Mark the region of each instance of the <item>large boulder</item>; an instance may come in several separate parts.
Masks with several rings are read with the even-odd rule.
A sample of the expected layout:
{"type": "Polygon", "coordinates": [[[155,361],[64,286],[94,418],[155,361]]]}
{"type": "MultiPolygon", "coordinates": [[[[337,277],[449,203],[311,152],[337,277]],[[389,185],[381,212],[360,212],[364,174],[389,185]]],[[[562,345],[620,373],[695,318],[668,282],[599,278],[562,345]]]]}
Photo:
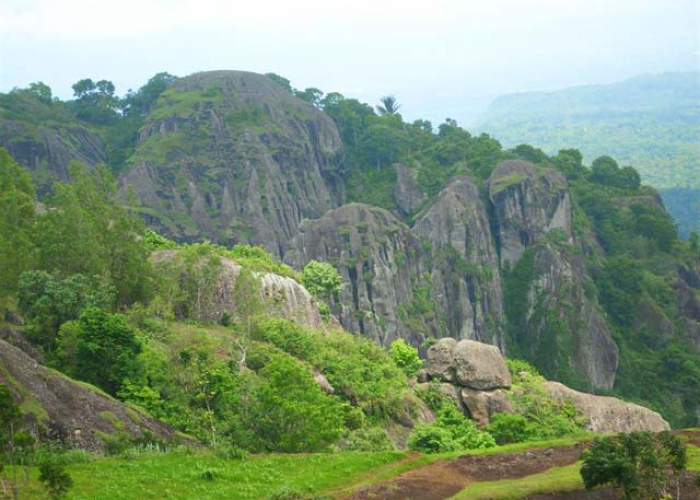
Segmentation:
{"type": "Polygon", "coordinates": [[[450,338],[443,338],[429,348],[428,353],[427,372],[430,379],[438,380],[477,390],[492,390],[511,387],[511,377],[504,359],[498,347],[470,340],[462,340],[458,342],[450,338]]]}
{"type": "Polygon", "coordinates": [[[461,340],[454,348],[454,362],[455,382],[461,386],[479,390],[491,390],[510,387],[512,382],[508,368],[498,347],[470,340],[461,340]]]}
{"type": "Polygon", "coordinates": [[[575,406],[580,416],[586,420],[586,429],[595,433],[625,433],[644,430],[654,432],[659,432],[670,429],[669,424],[656,412],[644,407],[635,404],[622,401],[616,398],[592,395],[573,390],[560,383],[548,381],[544,383],[545,389],[555,402],[560,403],[569,402],[575,406]]]}
{"type": "Polygon", "coordinates": [[[103,445],[103,436],[123,432],[135,439],[147,435],[160,439],[171,439],[175,434],[169,426],[151,417],[139,408],[125,405],[87,384],[75,382],[56,371],[47,369],[18,348],[0,339],[0,382],[9,388],[37,437],[63,440],[75,447],[94,449],[100,449],[103,445]]]}
{"type": "Polygon", "coordinates": [[[503,390],[499,389],[491,391],[479,391],[468,388],[462,388],[460,392],[461,400],[463,406],[467,411],[468,415],[481,427],[487,426],[490,422],[492,416],[496,413],[513,413],[514,409],[506,394],[503,390]]]}
{"type": "Polygon", "coordinates": [[[439,340],[427,350],[427,367],[426,369],[429,379],[435,379],[447,382],[454,382],[454,351],[458,341],[453,338],[447,337],[439,340]]]}

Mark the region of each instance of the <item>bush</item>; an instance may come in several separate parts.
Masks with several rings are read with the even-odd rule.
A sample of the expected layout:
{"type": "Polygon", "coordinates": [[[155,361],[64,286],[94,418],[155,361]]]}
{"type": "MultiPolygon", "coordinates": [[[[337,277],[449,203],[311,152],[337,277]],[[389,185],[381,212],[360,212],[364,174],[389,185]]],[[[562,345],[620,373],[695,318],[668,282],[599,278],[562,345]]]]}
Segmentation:
{"type": "Polygon", "coordinates": [[[64,465],[50,461],[39,464],[39,480],[47,491],[48,494],[52,500],[59,500],[65,497],[73,485],[73,481],[69,474],[65,471],[64,465]]]}
{"type": "Polygon", "coordinates": [[[395,364],[409,377],[414,377],[422,366],[422,362],[416,349],[408,344],[404,339],[397,339],[392,342],[390,348],[390,355],[395,364]]]}
{"type": "Polygon", "coordinates": [[[441,411],[446,406],[455,406],[453,399],[446,395],[442,390],[440,382],[436,382],[432,381],[427,386],[415,388],[415,393],[432,411],[437,412],[441,411]]]}
{"type": "Polygon", "coordinates": [[[530,421],[522,415],[518,414],[514,414],[496,413],[491,418],[491,423],[486,427],[486,431],[492,435],[498,445],[523,442],[532,440],[535,434],[534,430],[530,421]]]}
{"type": "Polygon", "coordinates": [[[444,428],[431,424],[426,425],[420,425],[416,426],[409,436],[407,442],[408,448],[412,450],[427,453],[443,453],[457,450],[457,446],[450,431],[444,428]]]}
{"type": "Polygon", "coordinates": [[[410,449],[427,453],[439,453],[451,451],[490,448],[496,444],[492,436],[488,433],[479,430],[473,421],[465,417],[453,406],[446,406],[440,412],[436,421],[431,424],[416,426],[408,439],[408,445],[410,449]]]}
{"type": "Polygon", "coordinates": [[[348,435],[343,448],[347,451],[378,452],[395,450],[390,440],[386,430],[380,427],[365,427],[353,431],[348,435]]]}
{"type": "Polygon", "coordinates": [[[302,282],[304,286],[310,293],[316,297],[322,297],[337,294],[340,290],[342,280],[336,269],[330,264],[326,262],[319,262],[312,259],[304,268],[302,272],[302,282]]]}

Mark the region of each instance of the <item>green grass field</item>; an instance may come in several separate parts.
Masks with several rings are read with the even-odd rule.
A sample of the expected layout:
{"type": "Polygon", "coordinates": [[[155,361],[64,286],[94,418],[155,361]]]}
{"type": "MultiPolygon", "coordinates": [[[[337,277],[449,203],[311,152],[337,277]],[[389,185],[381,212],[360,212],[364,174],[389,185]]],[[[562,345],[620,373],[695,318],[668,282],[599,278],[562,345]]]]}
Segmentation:
{"type": "MultiPolygon", "coordinates": [[[[100,457],[85,463],[70,464],[67,469],[75,483],[66,500],[263,500],[286,488],[308,495],[316,494],[328,498],[336,498],[363,486],[384,481],[401,473],[439,460],[455,458],[464,454],[421,455],[396,452],[276,455],[259,455],[240,460],[223,459],[204,452],[172,452],[168,453],[144,453],[133,458],[115,457],[100,457]]],[[[583,488],[578,463],[563,467],[558,467],[520,479],[473,483],[450,500],[513,500],[537,493],[571,491],[583,488]]],[[[539,443],[526,443],[471,452],[476,455],[513,452],[540,447],[572,444],[581,439],[562,439],[539,443]]],[[[37,471],[32,469],[30,481],[19,498],[30,500],[42,500],[48,498],[36,479],[37,471]]],[[[700,447],[688,446],[689,470],[700,471],[700,447]]]]}

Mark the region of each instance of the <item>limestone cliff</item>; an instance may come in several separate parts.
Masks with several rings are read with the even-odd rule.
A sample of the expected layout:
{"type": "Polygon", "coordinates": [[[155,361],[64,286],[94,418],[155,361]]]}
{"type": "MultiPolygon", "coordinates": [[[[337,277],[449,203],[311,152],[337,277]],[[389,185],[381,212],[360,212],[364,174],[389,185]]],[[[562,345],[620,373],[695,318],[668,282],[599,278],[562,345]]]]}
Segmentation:
{"type": "Polygon", "coordinates": [[[502,263],[511,265],[518,261],[525,249],[535,243],[539,237],[553,229],[561,229],[567,238],[571,238],[571,202],[565,177],[556,171],[539,167],[526,161],[513,160],[500,163],[493,171],[488,182],[489,197],[495,209],[498,231],[497,236],[500,246],[500,258],[502,263]]]}
{"type": "Polygon", "coordinates": [[[462,175],[456,177],[441,191],[433,202],[418,217],[412,231],[419,238],[428,245],[431,255],[431,272],[432,294],[445,327],[445,335],[463,339],[473,339],[498,345],[503,351],[505,347],[503,300],[497,252],[493,242],[487,210],[472,179],[468,176],[462,175]]]}
{"type": "Polygon", "coordinates": [[[427,310],[425,316],[410,314],[408,308],[421,298],[428,300],[421,288],[427,284],[423,263],[423,249],[418,240],[407,227],[386,210],[362,204],[352,203],[328,212],[321,219],[305,221],[300,225],[298,236],[292,241],[292,248],[285,256],[285,260],[294,267],[301,268],[310,260],[326,261],[335,265],[344,281],[338,298],[333,300],[332,307],[342,325],[350,331],[371,337],[384,346],[396,338],[403,337],[418,345],[434,327],[435,317],[427,310]]]}
{"type": "Polygon", "coordinates": [[[340,189],[336,176],[337,159],[343,150],[334,122],[311,105],[300,100],[265,76],[240,71],[216,71],[195,74],[178,80],[160,96],[140,133],[136,150],[125,173],[119,178],[122,186],[133,186],[143,214],[149,222],[165,234],[181,241],[208,239],[225,244],[241,242],[261,245],[273,254],[281,255],[302,219],[319,217],[336,204],[335,189],[340,189]]]}
{"type": "Polygon", "coordinates": [[[106,157],[102,141],[98,135],[69,118],[63,122],[32,123],[27,121],[7,118],[0,111],[0,147],[6,148],[15,161],[29,170],[32,176],[39,195],[46,194],[54,181],[68,181],[68,165],[71,160],[76,160],[91,166],[105,161],[106,157]]]}

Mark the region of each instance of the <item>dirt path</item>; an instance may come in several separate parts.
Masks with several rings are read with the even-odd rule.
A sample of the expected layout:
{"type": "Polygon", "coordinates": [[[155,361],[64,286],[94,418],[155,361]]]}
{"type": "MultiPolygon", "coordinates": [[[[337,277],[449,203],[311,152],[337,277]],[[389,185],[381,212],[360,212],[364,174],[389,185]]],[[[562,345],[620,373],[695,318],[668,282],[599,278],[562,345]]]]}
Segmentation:
{"type": "Polygon", "coordinates": [[[383,483],[362,488],[343,500],[443,500],[454,495],[471,483],[477,481],[491,481],[520,478],[556,467],[572,464],[578,460],[583,449],[582,443],[572,446],[537,449],[522,452],[482,456],[463,456],[455,460],[441,461],[409,471],[383,483]]]}

